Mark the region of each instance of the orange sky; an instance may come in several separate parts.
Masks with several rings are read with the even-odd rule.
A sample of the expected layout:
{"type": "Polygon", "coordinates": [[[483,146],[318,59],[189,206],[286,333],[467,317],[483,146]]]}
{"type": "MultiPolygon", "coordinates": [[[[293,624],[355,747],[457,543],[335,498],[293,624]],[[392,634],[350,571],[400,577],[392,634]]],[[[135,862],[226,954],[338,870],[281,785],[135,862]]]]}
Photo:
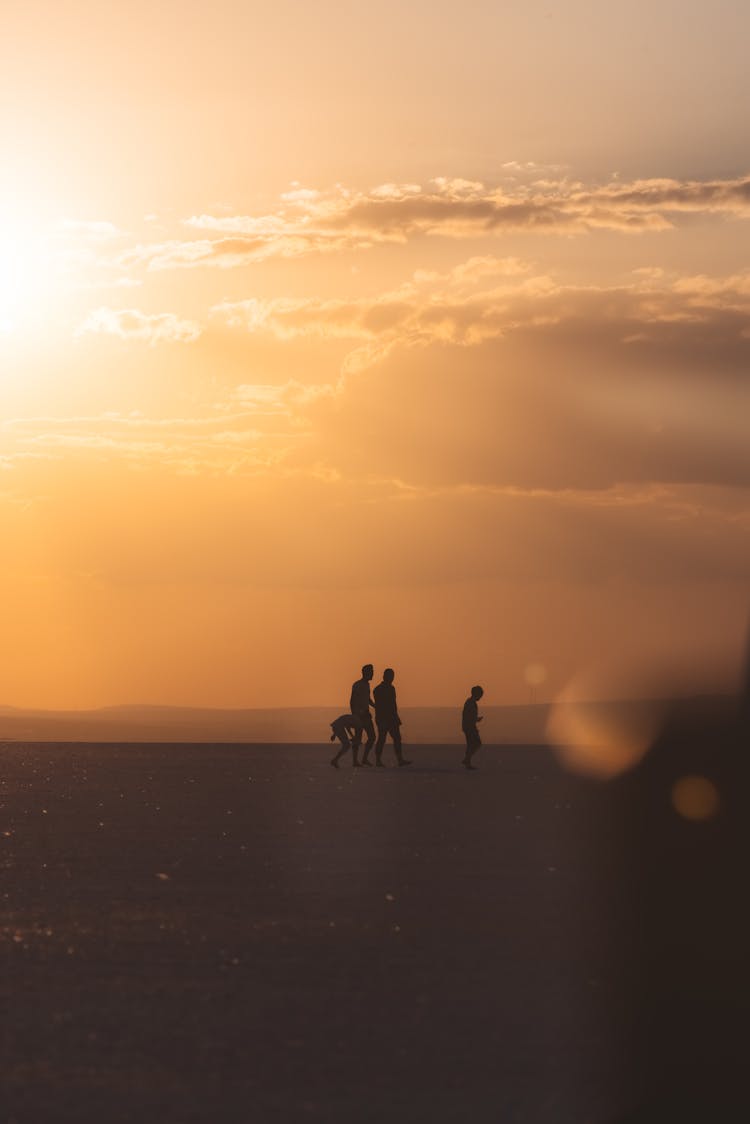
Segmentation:
{"type": "Polygon", "coordinates": [[[552,697],[586,666],[738,654],[748,609],[750,442],[750,274],[747,263],[750,175],[746,152],[748,11],[733,2],[546,3],[332,2],[109,4],[31,0],[5,14],[0,59],[0,510],[2,514],[0,704],[64,708],[141,701],[224,706],[341,704],[362,661],[395,666],[401,703],[454,705],[479,680],[490,703],[527,701],[531,666],[547,671],[537,696],[552,697]]]}

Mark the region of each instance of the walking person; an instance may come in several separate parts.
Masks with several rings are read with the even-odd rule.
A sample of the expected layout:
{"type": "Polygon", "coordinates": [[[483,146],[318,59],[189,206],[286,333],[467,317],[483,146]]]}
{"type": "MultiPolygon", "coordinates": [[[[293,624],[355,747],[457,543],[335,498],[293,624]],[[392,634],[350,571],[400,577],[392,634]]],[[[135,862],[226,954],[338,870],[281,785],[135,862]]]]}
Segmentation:
{"type": "Polygon", "coordinates": [[[478,703],[483,695],[483,688],[477,685],[472,687],[470,695],[464,703],[462,714],[462,728],[466,741],[466,751],[462,763],[467,770],[473,770],[477,767],[471,764],[471,759],[481,746],[482,742],[478,729],[478,723],[482,721],[482,717],[478,715],[478,703]]]}
{"type": "Polygon", "coordinates": [[[383,673],[383,680],[374,690],[375,719],[378,731],[377,741],[375,747],[376,765],[383,768],[382,753],[386,738],[390,734],[393,744],[399,768],[412,763],[403,757],[401,735],[400,730],[401,722],[397,708],[396,693],[393,683],[395,672],[390,668],[386,668],[383,673]]]}
{"type": "Polygon", "coordinates": [[[341,748],[331,760],[330,764],[335,768],[339,767],[338,762],[353,746],[352,740],[356,727],[355,720],[351,714],[343,714],[336,719],[330,724],[332,731],[330,741],[340,740],[341,748]]]}
{"type": "Polygon", "coordinates": [[[362,677],[352,685],[350,700],[350,710],[355,722],[355,729],[352,746],[353,758],[353,767],[359,767],[358,754],[361,743],[363,731],[366,735],[366,741],[362,764],[368,766],[372,764],[368,759],[369,752],[375,741],[375,732],[370,711],[374,706],[370,693],[370,684],[375,671],[370,663],[362,666],[362,677]]]}

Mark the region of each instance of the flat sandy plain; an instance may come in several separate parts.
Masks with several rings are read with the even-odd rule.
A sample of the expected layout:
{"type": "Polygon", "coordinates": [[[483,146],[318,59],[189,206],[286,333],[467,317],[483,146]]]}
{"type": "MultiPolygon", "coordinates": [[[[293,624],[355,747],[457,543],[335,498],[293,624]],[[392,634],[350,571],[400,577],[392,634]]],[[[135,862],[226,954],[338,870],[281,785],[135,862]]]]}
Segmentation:
{"type": "Polygon", "coordinates": [[[264,1122],[500,1122],[504,1124],[596,1124],[621,1118],[634,1094],[628,1059],[628,921],[616,912],[623,893],[601,872],[597,786],[569,776],[543,747],[483,747],[474,774],[461,769],[459,747],[411,747],[412,768],[378,770],[330,769],[330,745],[4,744],[0,812],[2,879],[2,1124],[117,1124],[224,1124],[264,1122]]]}

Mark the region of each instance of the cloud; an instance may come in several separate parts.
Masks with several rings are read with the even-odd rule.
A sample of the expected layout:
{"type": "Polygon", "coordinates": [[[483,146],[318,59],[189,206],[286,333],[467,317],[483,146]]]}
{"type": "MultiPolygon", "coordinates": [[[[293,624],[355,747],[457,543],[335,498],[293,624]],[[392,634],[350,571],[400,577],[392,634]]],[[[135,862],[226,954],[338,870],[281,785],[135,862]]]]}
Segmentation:
{"type": "Polygon", "coordinates": [[[182,319],[171,313],[148,314],[136,309],[113,309],[105,306],[93,311],[77,330],[77,335],[89,333],[114,335],[124,339],[131,339],[145,342],[151,346],[165,342],[189,343],[197,339],[202,333],[202,327],[194,321],[182,319]]]}
{"type": "Polygon", "coordinates": [[[291,411],[305,420],[309,433],[303,449],[289,455],[312,459],[346,475],[389,474],[416,487],[467,485],[545,489],[550,491],[606,489],[625,483],[713,484],[735,487],[750,486],[750,276],[675,279],[649,273],[626,286],[565,286],[547,277],[508,278],[487,290],[465,292],[461,267],[446,275],[422,274],[389,294],[354,300],[250,300],[217,305],[214,314],[254,333],[268,333],[284,344],[296,338],[345,341],[352,345],[339,377],[315,394],[289,401],[291,411]]]}
{"type": "Polygon", "coordinates": [[[305,438],[305,425],[293,412],[310,399],[303,388],[291,383],[279,386],[253,386],[249,384],[238,387],[231,400],[213,404],[213,411],[207,415],[156,417],[112,412],[78,417],[37,416],[5,419],[0,428],[7,454],[0,466],[11,470],[29,459],[64,461],[70,456],[95,460],[101,464],[126,462],[145,470],[162,469],[180,474],[256,472],[278,462],[292,446],[305,438]]]}
{"type": "Polygon", "coordinates": [[[188,241],[172,240],[163,243],[141,244],[123,253],[118,260],[118,264],[127,267],[142,265],[153,271],[169,269],[207,267],[229,269],[275,258],[294,258],[315,253],[321,254],[368,248],[376,241],[397,240],[403,239],[375,239],[370,235],[353,237],[344,233],[317,231],[270,234],[254,237],[239,234],[229,237],[188,241]]]}
{"type": "Polygon", "coordinates": [[[699,277],[672,279],[660,273],[638,271],[631,285],[566,285],[547,275],[529,275],[529,266],[515,259],[474,258],[444,274],[419,270],[407,284],[377,296],[352,299],[282,298],[226,301],[212,307],[213,316],[253,333],[266,333],[286,342],[296,338],[346,340],[363,345],[350,356],[347,367],[359,367],[386,353],[395,344],[413,347],[439,342],[469,347],[518,332],[541,334],[555,326],[596,343],[597,337],[609,338],[609,346],[647,344],[676,352],[702,347],[735,352],[750,327],[750,273],[724,278],[699,277]],[[490,279],[499,282],[487,288],[482,285],[490,279]]]}
{"type": "MultiPolygon", "coordinates": [[[[629,285],[566,285],[513,258],[474,257],[445,272],[418,271],[405,283],[377,296],[352,299],[281,298],[226,301],[212,308],[215,334],[221,322],[259,338],[272,370],[289,370],[285,350],[304,341],[304,354],[319,379],[313,384],[242,376],[205,423],[176,421],[167,441],[164,421],[113,421],[91,433],[80,425],[54,437],[44,446],[51,450],[64,444],[101,451],[104,436],[112,450],[180,466],[204,464],[212,471],[250,471],[272,463],[296,472],[323,471],[359,479],[382,475],[418,489],[459,485],[493,488],[600,491],[627,484],[748,486],[750,475],[750,275],[673,277],[661,272],[637,271],[629,285]]],[[[189,332],[176,333],[172,320],[127,310],[94,313],[83,327],[146,340],[195,337],[189,332]]],[[[231,343],[240,354],[242,334],[231,343]]]]}
{"type": "MultiPolygon", "coordinates": [[[[290,340],[305,339],[311,348],[339,339],[349,351],[342,370],[330,369],[331,380],[310,385],[247,379],[210,406],[211,415],[198,418],[150,418],[110,415],[87,419],[37,419],[4,423],[9,454],[39,452],[58,457],[66,449],[101,457],[116,456],[181,472],[254,473],[265,470],[360,480],[384,479],[421,493],[458,487],[553,494],[580,493],[608,495],[614,488],[664,486],[750,488],[750,276],[676,278],[639,273],[629,287],[565,286],[551,278],[529,276],[522,263],[474,258],[446,273],[417,273],[403,285],[379,297],[354,300],[252,299],[215,306],[214,315],[241,329],[268,335],[282,358],[290,340]]],[[[118,333],[133,329],[150,340],[152,326],[137,318],[114,323],[118,333]]]]}
{"type": "Polygon", "coordinates": [[[205,266],[229,268],[274,257],[291,258],[303,255],[359,250],[388,242],[402,243],[418,237],[483,238],[521,231],[580,235],[600,229],[630,233],[668,230],[687,215],[745,218],[750,217],[750,176],[724,180],[692,181],[657,179],[590,185],[561,178],[495,187],[459,178],[439,177],[425,185],[385,183],[364,192],[338,185],[328,193],[299,187],[282,195],[277,211],[259,215],[193,215],[184,224],[209,236],[197,239],[141,244],[122,254],[121,265],[142,264],[153,270],[205,266]]]}
{"type": "Polygon", "coordinates": [[[84,241],[104,242],[113,240],[123,236],[124,232],[111,222],[102,220],[86,220],[62,219],[55,226],[55,233],[62,236],[84,241]]]}
{"type": "MultiPolygon", "coordinates": [[[[320,535],[336,541],[338,520],[356,519],[366,503],[375,529],[393,529],[433,580],[452,580],[463,573],[554,576],[556,556],[561,572],[601,575],[677,573],[681,549],[696,578],[720,571],[736,577],[745,564],[728,555],[747,541],[748,519],[729,502],[706,497],[750,489],[750,274],[675,276],[658,269],[635,270],[628,284],[566,284],[518,259],[483,253],[445,270],[418,270],[400,285],[378,295],[324,299],[305,297],[223,301],[212,308],[212,334],[236,330],[230,346],[239,357],[234,388],[209,405],[211,416],[162,418],[110,415],[87,419],[42,419],[5,425],[10,457],[43,453],[60,460],[137,467],[145,473],[238,481],[232,491],[245,496],[258,535],[269,544],[270,570],[299,537],[311,554],[310,573],[317,582],[351,578],[359,544],[342,567],[320,535]],[[320,383],[306,387],[287,375],[297,342],[320,383]],[[259,338],[264,366],[243,363],[245,332],[259,338]],[[441,541],[457,545],[440,559],[441,541]]],[[[173,316],[104,308],[93,312],[82,329],[141,339],[192,338],[201,327],[173,316]]],[[[262,564],[240,554],[238,568],[272,582],[262,564]]],[[[390,185],[382,202],[414,201],[415,192],[390,185]]],[[[473,198],[478,185],[464,182],[449,188],[458,197],[473,198]]],[[[304,195],[294,207],[323,206],[318,198],[304,195]]],[[[290,561],[287,580],[302,580],[290,561]]]]}

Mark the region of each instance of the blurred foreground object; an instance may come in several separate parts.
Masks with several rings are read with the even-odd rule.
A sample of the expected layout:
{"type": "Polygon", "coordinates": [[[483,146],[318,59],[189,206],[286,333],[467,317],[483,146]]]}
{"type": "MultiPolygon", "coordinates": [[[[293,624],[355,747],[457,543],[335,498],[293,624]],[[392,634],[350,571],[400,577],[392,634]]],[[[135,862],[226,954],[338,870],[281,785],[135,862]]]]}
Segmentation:
{"type": "Polygon", "coordinates": [[[607,917],[611,972],[619,974],[622,1005],[612,1012],[612,1022],[622,1050],[631,1107],[617,1124],[683,1121],[726,1122],[750,1119],[748,1052],[750,1041],[750,936],[747,863],[750,856],[750,660],[735,697],[706,695],[663,704],[589,704],[565,698],[550,718],[549,734],[561,763],[591,779],[587,803],[589,846],[598,850],[596,892],[607,917]]]}
{"type": "Polygon", "coordinates": [[[634,906],[642,920],[641,940],[636,946],[636,975],[633,981],[638,1004],[636,1053],[646,1078],[642,1119],[750,1120],[750,1087],[747,1080],[750,1006],[749,970],[750,942],[747,901],[750,810],[747,707],[678,704],[668,716],[662,732],[641,764],[618,785],[626,874],[634,906]]]}

